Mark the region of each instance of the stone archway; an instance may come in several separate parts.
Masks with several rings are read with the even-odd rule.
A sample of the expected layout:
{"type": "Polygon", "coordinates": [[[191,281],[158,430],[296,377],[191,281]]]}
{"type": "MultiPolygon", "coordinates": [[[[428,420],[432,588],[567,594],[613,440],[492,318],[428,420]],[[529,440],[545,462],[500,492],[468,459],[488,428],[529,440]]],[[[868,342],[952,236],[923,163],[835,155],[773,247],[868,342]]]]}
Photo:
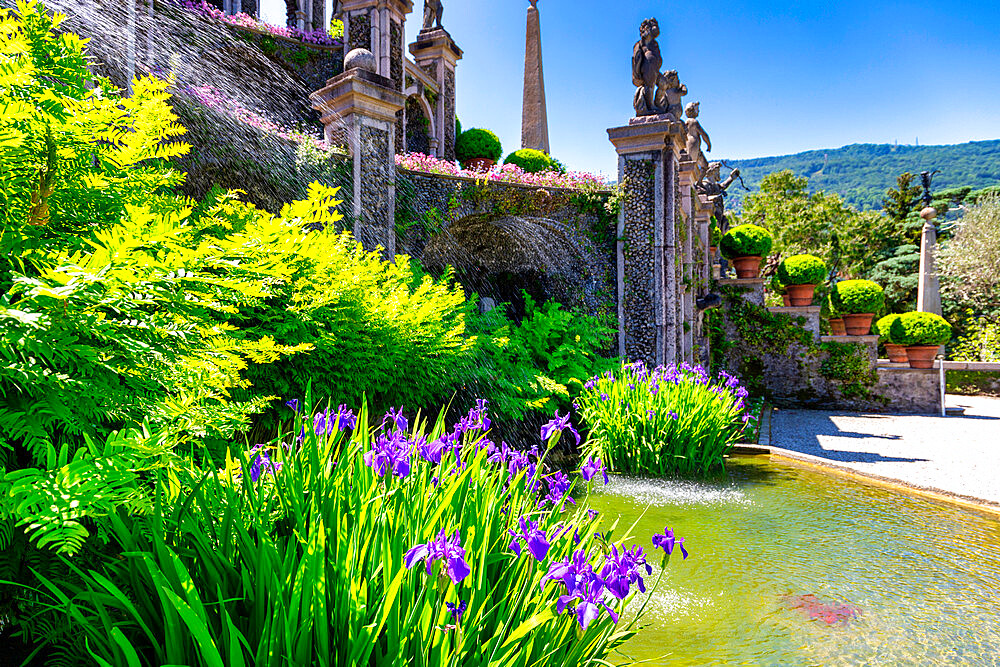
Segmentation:
{"type": "Polygon", "coordinates": [[[419,96],[412,95],[406,100],[405,115],[406,119],[405,138],[405,147],[407,152],[414,152],[432,156],[431,138],[434,134],[433,121],[425,101],[419,96]]]}
{"type": "Polygon", "coordinates": [[[525,311],[522,289],[538,302],[554,299],[568,306],[579,304],[583,291],[586,271],[583,254],[562,223],[550,219],[511,216],[498,219],[482,215],[474,215],[451,223],[428,241],[421,260],[428,269],[442,270],[448,266],[454,267],[458,278],[468,294],[474,292],[500,303],[511,303],[514,319],[520,319],[525,311]]]}

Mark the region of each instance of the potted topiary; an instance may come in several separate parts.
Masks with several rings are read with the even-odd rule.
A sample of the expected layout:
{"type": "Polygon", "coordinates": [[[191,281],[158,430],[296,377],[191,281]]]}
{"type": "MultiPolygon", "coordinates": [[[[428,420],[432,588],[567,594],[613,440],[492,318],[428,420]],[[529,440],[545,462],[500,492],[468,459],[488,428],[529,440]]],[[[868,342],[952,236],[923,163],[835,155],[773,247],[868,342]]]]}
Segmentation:
{"type": "Polygon", "coordinates": [[[910,312],[902,315],[890,325],[890,336],[893,341],[906,347],[907,358],[912,369],[932,369],[940,347],[950,340],[952,335],[952,326],[939,315],[923,312],[910,312]]]}
{"type": "Polygon", "coordinates": [[[455,149],[456,156],[463,168],[478,171],[486,171],[496,164],[502,154],[502,148],[499,138],[489,130],[473,128],[465,131],[457,139],[455,149]]]}
{"type": "Polygon", "coordinates": [[[709,231],[709,241],[711,257],[713,262],[718,252],[718,247],[721,241],[722,233],[714,216],[711,219],[709,231]]]}
{"type": "Polygon", "coordinates": [[[894,342],[890,333],[892,324],[901,317],[899,314],[890,314],[878,320],[874,326],[874,332],[880,335],[887,353],[890,362],[895,363],[906,363],[908,359],[905,346],[894,342]]]}
{"type": "Polygon", "coordinates": [[[833,303],[832,296],[832,291],[837,288],[835,284],[831,289],[831,293],[826,297],[826,302],[829,313],[828,317],[828,321],[831,331],[831,335],[838,336],[846,336],[846,331],[842,314],[838,312],[833,303]]]}
{"type": "Polygon", "coordinates": [[[759,277],[761,260],[770,252],[773,242],[773,236],[767,229],[753,224],[744,224],[731,229],[722,237],[720,245],[723,257],[731,261],[739,279],[750,279],[759,277]]]}
{"type": "Polygon", "coordinates": [[[832,302],[837,312],[843,314],[846,334],[853,336],[862,336],[870,333],[872,321],[875,315],[884,305],[884,290],[874,282],[866,280],[847,280],[836,284],[831,293],[832,302]]]}
{"type": "Polygon", "coordinates": [[[504,164],[512,164],[517,166],[527,173],[539,173],[547,171],[559,171],[559,163],[543,151],[531,149],[520,149],[508,155],[504,160],[504,164]]]}
{"type": "Polygon", "coordinates": [[[769,286],[770,290],[776,294],[781,296],[783,301],[783,305],[787,307],[792,305],[790,297],[787,292],[786,287],[780,280],[777,274],[772,277],[769,286]]]}
{"type": "Polygon", "coordinates": [[[821,259],[812,255],[805,254],[788,257],[779,264],[777,274],[778,279],[784,284],[792,305],[799,307],[812,305],[816,285],[824,279],[826,272],[826,265],[821,259]]]}

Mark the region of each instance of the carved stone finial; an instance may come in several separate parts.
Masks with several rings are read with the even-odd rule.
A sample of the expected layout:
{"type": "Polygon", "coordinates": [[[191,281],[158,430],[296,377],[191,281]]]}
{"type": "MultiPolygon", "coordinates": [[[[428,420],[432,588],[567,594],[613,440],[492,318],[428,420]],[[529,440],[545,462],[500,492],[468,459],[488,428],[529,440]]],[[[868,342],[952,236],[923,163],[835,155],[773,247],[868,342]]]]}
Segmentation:
{"type": "Polygon", "coordinates": [[[422,30],[442,29],[443,5],[442,0],[425,0],[424,5],[423,23],[422,30]]]}
{"type": "Polygon", "coordinates": [[[702,139],[705,143],[705,150],[710,153],[712,149],[709,136],[697,119],[700,113],[700,102],[693,102],[688,104],[685,110],[687,117],[685,124],[687,132],[686,152],[689,158],[697,165],[700,161],[702,157],[702,139]]]}
{"type": "Polygon", "coordinates": [[[351,51],[344,57],[344,72],[353,69],[361,69],[373,73],[377,73],[377,65],[376,60],[372,52],[366,49],[360,48],[351,51]]]}
{"type": "Polygon", "coordinates": [[[529,0],[530,4],[532,8],[537,8],[537,4],[538,0],[529,0]]]}

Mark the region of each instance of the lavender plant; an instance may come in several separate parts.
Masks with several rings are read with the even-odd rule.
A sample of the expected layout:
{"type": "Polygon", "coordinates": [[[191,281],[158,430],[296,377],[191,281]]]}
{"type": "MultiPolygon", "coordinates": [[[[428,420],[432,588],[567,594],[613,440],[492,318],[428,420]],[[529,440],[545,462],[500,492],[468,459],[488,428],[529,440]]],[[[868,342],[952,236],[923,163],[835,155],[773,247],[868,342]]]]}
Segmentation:
{"type": "Polygon", "coordinates": [[[591,432],[583,451],[586,455],[601,458],[612,470],[630,473],[701,475],[722,466],[725,454],[738,439],[752,418],[746,403],[748,393],[735,377],[723,371],[714,380],[701,366],[659,367],[651,371],[641,362],[623,363],[617,373],[607,372],[589,380],[575,405],[591,432]]]}
{"type": "MultiPolygon", "coordinates": [[[[628,623],[620,619],[629,602],[647,592],[652,556],[593,511],[571,497],[575,483],[545,465],[546,454],[573,425],[558,415],[541,430],[546,447],[523,452],[488,438],[491,423],[486,403],[482,401],[449,430],[441,417],[430,427],[417,415],[412,424],[402,410],[393,410],[371,424],[366,409],[355,415],[345,407],[297,413],[292,433],[227,460],[225,467],[202,476],[178,473],[160,485],[160,504],[151,517],[113,517],[109,531],[123,554],[96,565],[66,561],[82,583],[45,581],[46,592],[72,621],[99,665],[392,665],[482,665],[589,664],[605,660],[612,649],[631,635],[642,616],[641,608],[628,623]]],[[[676,542],[669,531],[646,546],[663,549],[661,575],[676,542]]],[[[585,480],[601,480],[602,462],[590,459],[581,471],[585,480]]]]}

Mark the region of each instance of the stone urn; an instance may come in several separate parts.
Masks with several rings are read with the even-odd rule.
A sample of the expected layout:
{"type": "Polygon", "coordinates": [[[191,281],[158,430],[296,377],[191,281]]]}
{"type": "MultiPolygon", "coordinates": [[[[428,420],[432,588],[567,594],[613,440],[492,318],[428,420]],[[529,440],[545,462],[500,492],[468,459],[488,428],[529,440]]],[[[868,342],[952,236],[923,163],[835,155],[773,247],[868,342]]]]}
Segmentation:
{"type": "Polygon", "coordinates": [[[930,369],[934,368],[935,359],[941,347],[937,346],[918,345],[920,346],[905,346],[906,356],[911,369],[930,369]]]}
{"type": "Polygon", "coordinates": [[[843,336],[847,335],[844,320],[841,318],[831,318],[829,322],[831,329],[831,334],[835,336],[843,336]]]}
{"type": "Polygon", "coordinates": [[[488,158],[472,158],[465,163],[464,168],[471,171],[484,172],[489,171],[492,167],[496,165],[496,161],[488,158]]]}
{"type": "Polygon", "coordinates": [[[906,350],[906,346],[897,344],[885,343],[886,351],[890,362],[895,363],[908,363],[908,356],[906,350]]]}
{"type": "Polygon", "coordinates": [[[846,330],[846,334],[852,336],[864,336],[870,334],[872,322],[874,318],[874,313],[869,313],[853,314],[843,314],[844,325],[846,330]]]}
{"type": "Polygon", "coordinates": [[[760,267],[762,260],[762,256],[749,256],[745,257],[736,257],[730,260],[736,272],[738,279],[754,279],[759,277],[760,267]]]}
{"type": "Polygon", "coordinates": [[[815,288],[815,284],[809,284],[805,285],[786,285],[785,288],[790,299],[791,305],[796,307],[811,306],[814,298],[815,288]]]}
{"type": "Polygon", "coordinates": [[[783,305],[786,307],[790,307],[794,304],[792,304],[792,300],[789,294],[785,293],[781,295],[783,300],[783,305]]]}

